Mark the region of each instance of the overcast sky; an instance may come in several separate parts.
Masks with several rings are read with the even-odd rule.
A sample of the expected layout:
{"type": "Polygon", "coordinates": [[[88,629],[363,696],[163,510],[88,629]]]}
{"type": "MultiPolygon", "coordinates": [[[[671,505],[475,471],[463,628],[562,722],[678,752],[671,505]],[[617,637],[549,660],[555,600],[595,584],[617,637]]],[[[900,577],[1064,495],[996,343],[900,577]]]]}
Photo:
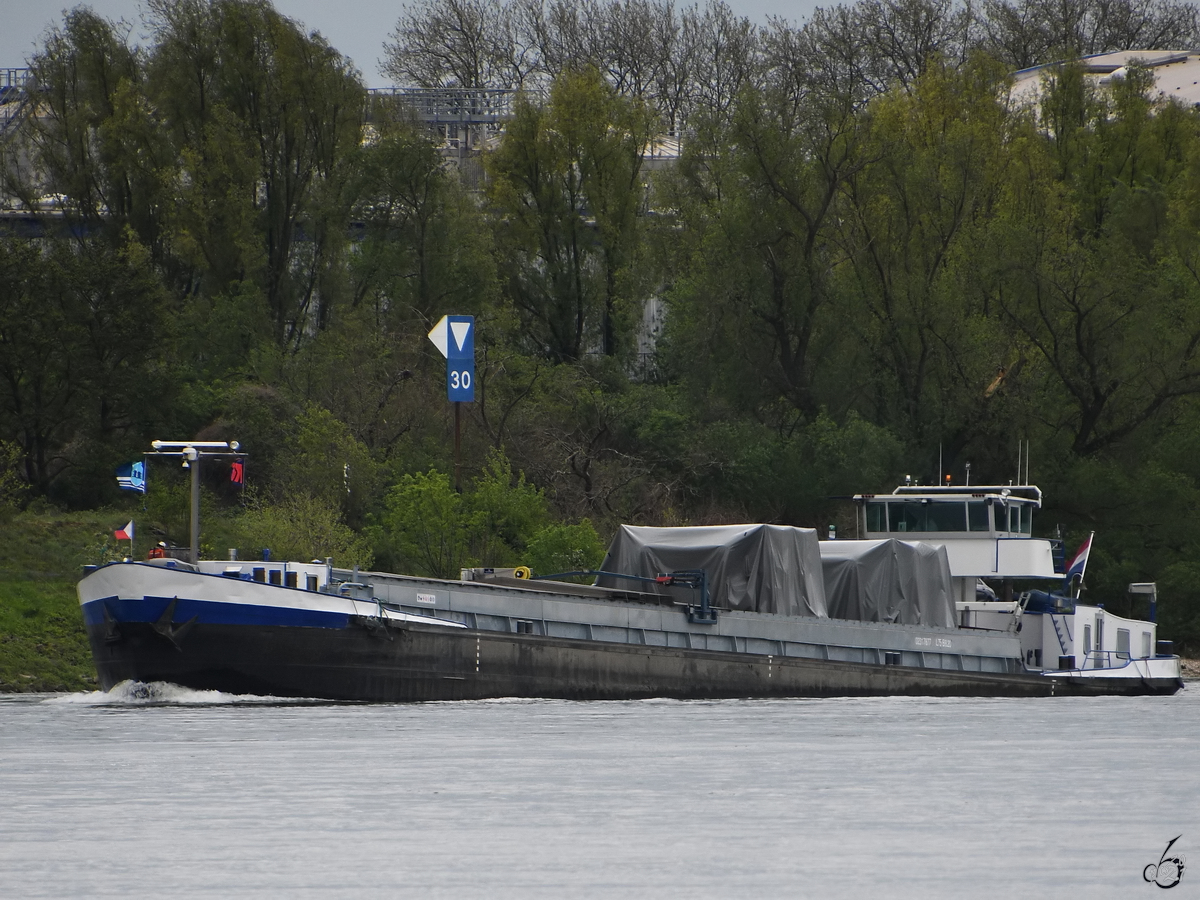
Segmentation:
{"type": "MultiPolygon", "coordinates": [[[[286,15],[304,24],[308,30],[317,30],[338,50],[351,58],[362,72],[368,86],[384,86],[389,83],[378,71],[383,44],[394,27],[403,4],[392,0],[275,0],[275,7],[286,15]]],[[[61,23],[63,9],[77,4],[54,0],[0,0],[0,68],[22,67],[48,25],[61,23]]],[[[816,5],[833,6],[835,2],[812,0],[726,0],[736,13],[761,22],[769,15],[777,15],[798,21],[806,17],[816,5]]],[[[141,0],[92,0],[88,4],[98,13],[110,19],[124,19],[133,26],[135,35],[145,34],[141,18],[143,7],[141,0]]],[[[691,5],[684,0],[678,6],[691,5]]]]}

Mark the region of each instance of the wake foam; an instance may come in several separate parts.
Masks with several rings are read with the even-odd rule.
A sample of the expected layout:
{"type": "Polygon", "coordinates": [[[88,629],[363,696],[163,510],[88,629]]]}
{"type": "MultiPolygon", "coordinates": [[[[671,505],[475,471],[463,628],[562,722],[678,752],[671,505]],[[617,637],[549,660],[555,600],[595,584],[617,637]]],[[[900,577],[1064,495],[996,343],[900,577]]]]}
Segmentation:
{"type": "Polygon", "coordinates": [[[111,690],[74,693],[49,698],[42,702],[49,704],[96,706],[192,706],[312,704],[328,702],[314,699],[277,697],[266,695],[234,694],[213,690],[196,690],[165,682],[152,682],[124,681],[114,686],[111,690]]]}

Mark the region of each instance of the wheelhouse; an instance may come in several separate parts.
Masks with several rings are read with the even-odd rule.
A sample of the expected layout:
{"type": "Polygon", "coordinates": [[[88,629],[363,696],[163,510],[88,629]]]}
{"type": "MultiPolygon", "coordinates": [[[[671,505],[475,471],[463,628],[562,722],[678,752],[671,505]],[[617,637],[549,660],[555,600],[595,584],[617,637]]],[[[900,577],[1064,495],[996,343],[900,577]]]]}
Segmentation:
{"type": "Polygon", "coordinates": [[[890,495],[861,494],[853,497],[859,507],[857,524],[864,539],[898,538],[912,540],[1027,538],[1032,536],[1033,511],[1041,507],[1041,491],[1035,487],[982,486],[974,489],[962,487],[900,486],[890,495]]]}

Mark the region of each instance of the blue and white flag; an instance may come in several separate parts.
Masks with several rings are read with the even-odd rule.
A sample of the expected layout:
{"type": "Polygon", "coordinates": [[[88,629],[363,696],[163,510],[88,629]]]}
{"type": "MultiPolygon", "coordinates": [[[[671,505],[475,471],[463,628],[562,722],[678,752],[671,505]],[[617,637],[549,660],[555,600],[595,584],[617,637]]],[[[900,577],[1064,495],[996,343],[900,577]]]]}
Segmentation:
{"type": "Polygon", "coordinates": [[[145,494],[146,490],[145,461],[137,461],[118,467],[116,471],[117,480],[121,489],[135,491],[145,494]]]}
{"type": "Polygon", "coordinates": [[[1093,531],[1075,554],[1068,565],[1064,578],[1065,583],[1069,589],[1076,576],[1081,584],[1082,583],[1094,535],[1093,531]]]}

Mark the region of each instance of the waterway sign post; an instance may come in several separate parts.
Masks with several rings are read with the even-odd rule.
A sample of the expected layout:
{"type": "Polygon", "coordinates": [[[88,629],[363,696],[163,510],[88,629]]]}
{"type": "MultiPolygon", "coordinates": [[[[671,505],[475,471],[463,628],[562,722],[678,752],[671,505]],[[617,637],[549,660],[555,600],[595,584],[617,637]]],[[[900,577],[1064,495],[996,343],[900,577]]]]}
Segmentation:
{"type": "Polygon", "coordinates": [[[461,459],[460,402],[474,402],[475,365],[474,350],[474,316],[444,315],[427,335],[447,360],[447,397],[454,405],[455,432],[454,443],[455,465],[455,488],[461,493],[461,459]]]}

